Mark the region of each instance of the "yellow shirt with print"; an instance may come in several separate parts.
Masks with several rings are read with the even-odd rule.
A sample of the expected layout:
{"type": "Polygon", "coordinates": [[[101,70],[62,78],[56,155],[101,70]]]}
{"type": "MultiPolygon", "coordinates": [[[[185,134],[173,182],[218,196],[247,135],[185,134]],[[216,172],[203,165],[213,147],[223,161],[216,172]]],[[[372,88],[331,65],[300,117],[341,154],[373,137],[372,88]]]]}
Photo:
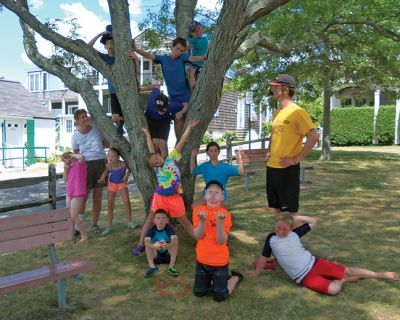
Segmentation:
{"type": "Polygon", "coordinates": [[[272,124],[272,134],[271,132],[272,143],[270,149],[270,156],[267,162],[267,166],[274,168],[285,168],[279,164],[281,158],[292,158],[296,156],[301,152],[303,139],[310,130],[315,128],[308,113],[297,105],[295,104],[282,110],[278,108],[275,112],[272,124]]]}

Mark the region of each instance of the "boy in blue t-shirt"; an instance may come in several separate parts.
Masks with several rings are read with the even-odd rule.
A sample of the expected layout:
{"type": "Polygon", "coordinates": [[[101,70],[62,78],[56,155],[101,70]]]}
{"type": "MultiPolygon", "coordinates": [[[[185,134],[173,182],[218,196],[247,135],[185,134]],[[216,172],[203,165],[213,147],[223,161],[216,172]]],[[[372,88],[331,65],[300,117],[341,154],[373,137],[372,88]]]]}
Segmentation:
{"type": "MultiPolygon", "coordinates": [[[[208,49],[209,42],[212,36],[204,34],[204,29],[200,23],[194,20],[189,27],[189,37],[186,39],[189,44],[191,52],[191,57],[202,56],[200,57],[206,56],[208,49]]],[[[193,90],[195,85],[196,80],[196,76],[199,72],[205,61],[199,61],[197,62],[192,62],[189,67],[188,72],[188,80],[191,90],[193,90]]]]}
{"type": "MultiPolygon", "coordinates": [[[[239,166],[235,167],[229,164],[224,162],[220,162],[218,159],[220,152],[220,146],[215,142],[213,141],[208,144],[206,148],[206,152],[210,160],[201,164],[201,165],[196,166],[197,149],[192,150],[190,162],[190,169],[193,176],[202,175],[206,184],[213,180],[217,180],[223,186],[224,192],[224,201],[226,201],[228,197],[226,189],[226,185],[230,177],[235,176],[244,175],[244,166],[241,157],[240,153],[236,150],[237,159],[239,166]]],[[[205,204],[204,197],[194,200],[192,207],[193,208],[198,205],[205,204]]]]}
{"type": "Polygon", "coordinates": [[[178,239],[172,227],[168,223],[169,219],[166,211],[162,209],[158,209],[154,214],[154,220],[153,218],[154,226],[148,231],[144,240],[146,253],[149,264],[149,267],[145,275],[146,278],[150,278],[157,274],[159,271],[155,264],[169,264],[167,271],[170,275],[175,277],[179,275],[179,273],[176,269],[175,265],[178,249],[178,239]]]}
{"type": "MultiPolygon", "coordinates": [[[[97,35],[90,41],[89,41],[88,45],[93,46],[99,37],[101,37],[100,41],[104,46],[107,52],[107,54],[99,52],[99,54],[104,61],[108,64],[113,65],[115,61],[114,43],[112,33],[112,28],[111,24],[106,26],[106,31],[102,32],[97,35]]],[[[108,90],[110,95],[111,105],[112,120],[116,125],[116,130],[117,136],[122,137],[124,133],[123,127],[124,123],[123,115],[120,103],[118,97],[117,97],[115,88],[112,83],[108,79],[108,90]]],[[[137,57],[134,55],[130,55],[131,59],[137,61],[137,57]]],[[[136,67],[138,66],[136,62],[136,67]]]]}
{"type": "Polygon", "coordinates": [[[166,84],[169,97],[172,101],[184,104],[182,110],[176,113],[175,118],[175,132],[178,138],[179,137],[183,127],[185,119],[184,114],[189,110],[189,103],[191,96],[191,91],[186,79],[185,66],[186,63],[205,60],[203,56],[189,57],[187,53],[187,41],[183,38],[175,38],[172,43],[172,49],[170,55],[154,55],[138,48],[134,48],[135,51],[144,57],[148,59],[161,64],[163,76],[166,84]]]}

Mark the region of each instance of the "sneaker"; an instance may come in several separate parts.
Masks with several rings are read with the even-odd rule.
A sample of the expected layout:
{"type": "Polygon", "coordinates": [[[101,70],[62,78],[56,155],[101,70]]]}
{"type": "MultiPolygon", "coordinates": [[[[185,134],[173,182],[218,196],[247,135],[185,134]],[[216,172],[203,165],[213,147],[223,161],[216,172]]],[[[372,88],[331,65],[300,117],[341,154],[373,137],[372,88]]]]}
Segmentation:
{"type": "Polygon", "coordinates": [[[171,276],[175,277],[179,276],[179,272],[177,271],[175,266],[171,266],[173,267],[169,267],[167,270],[167,271],[171,276]]]}
{"type": "Polygon", "coordinates": [[[150,278],[156,275],[160,270],[156,267],[154,268],[148,268],[148,269],[145,275],[145,278],[150,278]]]}
{"type": "Polygon", "coordinates": [[[131,222],[129,223],[128,224],[128,228],[131,229],[135,229],[139,226],[138,225],[131,222]]]}
{"type": "Polygon", "coordinates": [[[111,233],[111,228],[105,228],[103,232],[102,233],[103,236],[106,236],[111,233]]]}
{"type": "Polygon", "coordinates": [[[81,234],[79,230],[75,229],[74,232],[74,237],[79,237],[81,234]]]}
{"type": "Polygon", "coordinates": [[[98,234],[102,232],[101,228],[97,225],[93,225],[92,228],[92,232],[96,234],[98,234]]]}
{"type": "Polygon", "coordinates": [[[137,256],[141,255],[143,252],[145,248],[143,248],[145,247],[138,244],[132,251],[132,255],[137,256]]]}

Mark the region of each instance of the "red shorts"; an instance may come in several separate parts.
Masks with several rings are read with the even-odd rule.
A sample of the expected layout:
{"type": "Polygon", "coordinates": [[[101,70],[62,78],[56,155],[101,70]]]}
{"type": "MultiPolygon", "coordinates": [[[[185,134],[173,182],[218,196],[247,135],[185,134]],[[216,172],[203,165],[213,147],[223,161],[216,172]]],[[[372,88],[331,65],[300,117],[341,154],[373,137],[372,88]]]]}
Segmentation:
{"type": "Polygon", "coordinates": [[[340,280],[344,278],[345,274],[345,266],[331,262],[321,258],[317,258],[316,262],[302,282],[303,286],[311,290],[324,294],[328,294],[328,290],[330,283],[334,280],[340,280]]]}
{"type": "Polygon", "coordinates": [[[128,188],[128,184],[124,183],[120,183],[116,184],[111,182],[108,182],[108,189],[109,191],[117,193],[119,191],[123,189],[128,188]]]}
{"type": "Polygon", "coordinates": [[[176,218],[185,215],[185,209],[184,202],[180,194],[176,194],[171,196],[162,196],[155,193],[154,193],[151,205],[151,208],[153,212],[159,209],[162,209],[166,211],[171,218],[176,218]]]}

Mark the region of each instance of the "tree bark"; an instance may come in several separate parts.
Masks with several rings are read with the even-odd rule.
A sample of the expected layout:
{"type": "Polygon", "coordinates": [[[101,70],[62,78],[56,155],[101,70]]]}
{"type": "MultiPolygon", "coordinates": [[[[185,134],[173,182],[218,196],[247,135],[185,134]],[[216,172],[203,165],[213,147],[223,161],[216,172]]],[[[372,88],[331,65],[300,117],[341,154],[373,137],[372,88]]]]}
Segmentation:
{"type": "Polygon", "coordinates": [[[329,68],[326,63],[322,67],[323,81],[323,99],[324,103],[323,124],[322,149],[321,151],[320,160],[331,160],[331,151],[330,128],[330,98],[331,94],[330,89],[330,83],[329,68]]]}

